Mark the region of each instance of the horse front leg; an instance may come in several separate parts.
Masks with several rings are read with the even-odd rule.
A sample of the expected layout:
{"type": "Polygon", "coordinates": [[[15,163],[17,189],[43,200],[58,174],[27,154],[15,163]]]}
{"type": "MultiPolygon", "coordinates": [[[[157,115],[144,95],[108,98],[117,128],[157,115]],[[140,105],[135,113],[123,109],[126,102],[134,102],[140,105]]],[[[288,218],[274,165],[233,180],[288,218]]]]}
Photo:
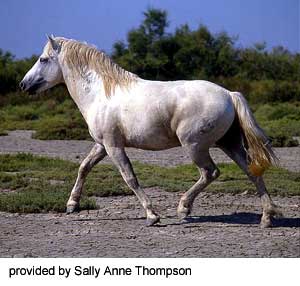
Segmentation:
{"type": "Polygon", "coordinates": [[[69,199],[67,203],[67,208],[66,212],[71,213],[79,210],[79,206],[81,194],[82,193],[83,185],[88,174],[95,165],[104,158],[107,154],[105,149],[103,145],[96,143],[93,147],[88,155],[83,161],[80,166],[78,171],[78,175],[74,186],[71,192],[69,199]]]}
{"type": "Polygon", "coordinates": [[[147,221],[146,222],[147,226],[151,226],[158,222],[159,222],[160,218],[154,211],[150,200],[143,190],[139,185],[138,181],[135,175],[130,161],[125,152],[124,148],[116,147],[111,147],[105,146],[108,154],[118,169],[127,185],[135,194],[139,200],[146,212],[147,221]]]}

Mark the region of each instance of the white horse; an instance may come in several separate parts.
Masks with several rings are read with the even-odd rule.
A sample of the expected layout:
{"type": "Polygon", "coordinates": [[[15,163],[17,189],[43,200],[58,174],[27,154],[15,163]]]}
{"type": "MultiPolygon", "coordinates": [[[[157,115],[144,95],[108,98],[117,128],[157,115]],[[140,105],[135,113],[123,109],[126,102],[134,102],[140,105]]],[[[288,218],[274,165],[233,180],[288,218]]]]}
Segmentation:
{"type": "Polygon", "coordinates": [[[71,96],[74,100],[88,125],[89,131],[96,144],[80,165],[77,179],[67,203],[67,212],[71,213],[78,209],[85,178],[91,169],[108,154],[117,167],[128,186],[136,195],[146,211],[148,226],[159,222],[159,216],[153,209],[150,200],[138,183],[131,164],[125,152],[125,147],[133,147],[148,150],[162,150],[182,145],[189,153],[192,160],[197,166],[201,175],[199,180],[181,197],[177,211],[180,218],[184,218],[190,214],[194,200],[203,189],[219,176],[220,172],[212,160],[208,149],[215,144],[237,163],[255,185],[261,198],[263,210],[261,225],[265,227],[271,226],[271,216],[276,214],[277,210],[267,192],[261,175],[266,168],[274,162],[276,158],[263,131],[257,124],[243,96],[237,92],[231,92],[215,84],[203,80],[185,81],[153,81],[145,80],[123,69],[112,61],[108,56],[91,46],[74,40],[52,36],[47,43],[40,58],[28,72],[20,84],[21,89],[32,93],[44,91],[60,83],[65,83],[71,96]]]}

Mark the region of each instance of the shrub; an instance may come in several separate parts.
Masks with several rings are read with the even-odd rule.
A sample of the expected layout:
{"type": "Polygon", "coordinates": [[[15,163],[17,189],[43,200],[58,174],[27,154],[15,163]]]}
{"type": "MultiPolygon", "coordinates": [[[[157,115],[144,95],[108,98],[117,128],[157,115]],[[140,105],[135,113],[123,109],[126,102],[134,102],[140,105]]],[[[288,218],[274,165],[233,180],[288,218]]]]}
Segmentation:
{"type": "Polygon", "coordinates": [[[260,124],[265,130],[268,135],[272,140],[273,146],[278,147],[283,147],[298,146],[299,142],[292,137],[300,136],[300,110],[299,103],[297,102],[294,104],[286,103],[274,104],[272,105],[268,104],[264,105],[260,105],[255,112],[255,116],[260,124]]]}
{"type": "Polygon", "coordinates": [[[72,116],[58,115],[45,117],[44,119],[39,122],[36,129],[36,133],[34,134],[34,138],[45,140],[54,139],[58,140],[63,139],[74,139],[81,140],[90,139],[90,135],[89,135],[87,126],[83,120],[79,114],[79,116],[75,114],[72,116]]]}

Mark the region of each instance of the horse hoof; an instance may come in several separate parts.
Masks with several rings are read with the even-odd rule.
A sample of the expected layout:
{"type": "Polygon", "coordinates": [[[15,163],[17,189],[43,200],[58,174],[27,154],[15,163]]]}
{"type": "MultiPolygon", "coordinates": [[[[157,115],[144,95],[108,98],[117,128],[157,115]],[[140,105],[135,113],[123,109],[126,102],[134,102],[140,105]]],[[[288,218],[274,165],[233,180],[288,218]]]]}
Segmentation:
{"type": "Polygon", "coordinates": [[[189,208],[183,207],[181,209],[177,211],[178,218],[181,220],[184,220],[185,219],[190,215],[191,211],[189,208]]]}
{"type": "Polygon", "coordinates": [[[178,218],[181,220],[185,220],[188,216],[189,214],[186,212],[179,212],[181,213],[177,213],[178,218]]]}
{"type": "Polygon", "coordinates": [[[149,227],[154,225],[159,222],[160,222],[160,217],[158,216],[154,216],[156,217],[147,217],[146,222],[146,226],[149,227]]]}
{"type": "Polygon", "coordinates": [[[263,228],[271,228],[272,227],[272,223],[271,220],[262,220],[260,224],[260,227],[263,228]]]}
{"type": "Polygon", "coordinates": [[[79,212],[79,204],[75,204],[77,205],[71,205],[67,206],[66,211],[67,214],[70,214],[75,212],[79,212]]]}

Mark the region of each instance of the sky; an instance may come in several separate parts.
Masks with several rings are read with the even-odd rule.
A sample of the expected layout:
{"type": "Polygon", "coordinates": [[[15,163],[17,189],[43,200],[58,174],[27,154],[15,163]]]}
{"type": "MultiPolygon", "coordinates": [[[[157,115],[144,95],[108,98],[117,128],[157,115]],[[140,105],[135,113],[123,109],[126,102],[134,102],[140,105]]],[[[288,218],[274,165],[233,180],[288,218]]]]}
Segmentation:
{"type": "Polygon", "coordinates": [[[204,24],[214,33],[225,31],[231,36],[239,36],[236,45],[240,47],[248,47],[259,42],[266,42],[268,49],[281,45],[293,52],[300,52],[300,0],[157,0],[41,0],[0,0],[0,49],[11,52],[18,58],[29,57],[33,54],[40,54],[46,42],[46,34],[53,34],[57,36],[62,36],[88,42],[95,45],[100,49],[110,53],[115,42],[121,40],[125,41],[128,30],[139,26],[143,18],[143,12],[149,7],[167,10],[169,22],[168,32],[173,32],[176,27],[187,23],[192,29],[196,29],[200,24],[204,24]]]}

